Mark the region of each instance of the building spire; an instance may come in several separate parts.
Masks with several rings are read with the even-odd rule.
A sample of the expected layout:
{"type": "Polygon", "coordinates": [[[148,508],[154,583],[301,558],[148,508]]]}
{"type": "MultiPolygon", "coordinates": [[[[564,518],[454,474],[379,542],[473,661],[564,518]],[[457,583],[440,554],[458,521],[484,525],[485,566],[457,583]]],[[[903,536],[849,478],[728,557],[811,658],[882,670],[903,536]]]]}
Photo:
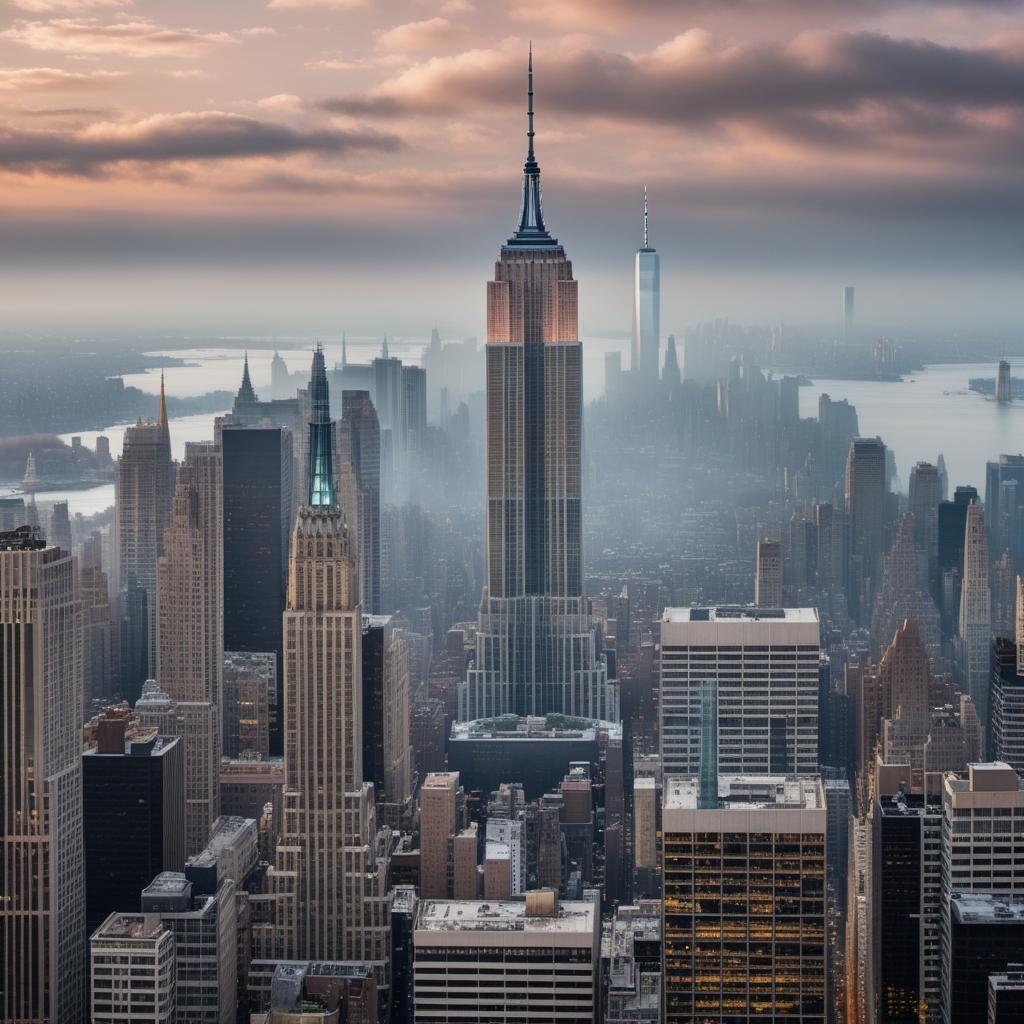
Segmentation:
{"type": "Polygon", "coordinates": [[[648,211],[648,206],[647,187],[645,184],[644,189],[644,247],[645,249],[649,248],[649,237],[648,222],[649,218],[648,211]]]}
{"type": "Polygon", "coordinates": [[[313,356],[309,391],[311,410],[308,474],[308,505],[312,507],[332,506],[336,504],[333,479],[333,448],[332,439],[333,425],[330,420],[329,393],[325,362],[322,346],[318,341],[313,356]]]}
{"type": "Polygon", "coordinates": [[[535,156],[534,140],[535,134],[534,128],[532,42],[531,42],[528,56],[527,121],[527,133],[528,147],[527,156],[524,166],[524,179],[519,224],[515,234],[506,244],[513,246],[548,246],[557,245],[557,241],[550,236],[545,226],[542,209],[540,182],[540,168],[535,156]]]}
{"type": "Polygon", "coordinates": [[[165,430],[169,428],[166,401],[164,372],[162,370],[161,379],[158,418],[158,425],[165,430]]]}
{"type": "Polygon", "coordinates": [[[389,358],[389,352],[387,336],[386,333],[383,338],[382,349],[382,354],[381,358],[385,360],[389,358]]]}

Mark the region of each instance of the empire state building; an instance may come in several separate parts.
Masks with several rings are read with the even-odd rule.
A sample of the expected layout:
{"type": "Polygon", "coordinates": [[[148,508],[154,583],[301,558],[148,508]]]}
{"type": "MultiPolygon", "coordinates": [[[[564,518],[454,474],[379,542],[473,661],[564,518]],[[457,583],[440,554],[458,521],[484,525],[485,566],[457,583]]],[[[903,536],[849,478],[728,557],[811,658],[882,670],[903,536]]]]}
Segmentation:
{"type": "Polygon", "coordinates": [[[618,693],[599,651],[589,600],[583,596],[581,500],[582,350],[578,329],[577,284],[564,249],[546,228],[542,209],[539,166],[534,153],[532,54],[528,74],[528,147],[518,228],[502,247],[487,292],[486,392],[487,582],[480,609],[475,656],[459,694],[459,719],[468,720],[504,714],[543,715],[550,713],[618,720],[618,693]]]}

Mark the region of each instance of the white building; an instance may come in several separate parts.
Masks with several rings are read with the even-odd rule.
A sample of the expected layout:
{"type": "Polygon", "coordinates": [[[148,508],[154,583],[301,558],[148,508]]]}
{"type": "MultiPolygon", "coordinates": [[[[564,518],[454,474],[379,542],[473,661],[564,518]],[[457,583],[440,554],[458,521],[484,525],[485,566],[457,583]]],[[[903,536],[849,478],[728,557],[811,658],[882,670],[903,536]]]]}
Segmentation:
{"type": "Polygon", "coordinates": [[[943,780],[942,813],[941,972],[943,1020],[949,1022],[950,910],[952,894],[973,891],[1024,899],[1024,791],[1017,773],[1006,763],[970,764],[966,778],[949,775],[943,780]]]}
{"type": "Polygon", "coordinates": [[[486,827],[487,854],[490,858],[492,844],[508,846],[510,862],[511,894],[516,895],[523,893],[526,884],[523,827],[522,821],[502,818],[489,818],[486,827]]]}
{"type": "Polygon", "coordinates": [[[714,607],[706,608],[666,608],[661,619],[661,750],[665,774],[697,775],[700,769],[703,684],[712,682],[717,699],[717,771],[724,775],[813,774],[817,771],[819,643],[819,621],[816,609],[762,609],[751,607],[714,607]]]}
{"type": "Polygon", "coordinates": [[[138,914],[112,913],[90,938],[91,1010],[90,1020],[95,1024],[173,1024],[176,1018],[176,964],[174,935],[162,922],[158,914],[138,914]]]}
{"type": "Polygon", "coordinates": [[[452,1020],[546,1021],[561,1024],[591,1024],[597,1017],[597,982],[600,959],[600,911],[597,902],[559,902],[552,891],[527,893],[525,902],[496,902],[421,900],[414,929],[415,1017],[418,1024],[444,1024],[452,1020]]]}

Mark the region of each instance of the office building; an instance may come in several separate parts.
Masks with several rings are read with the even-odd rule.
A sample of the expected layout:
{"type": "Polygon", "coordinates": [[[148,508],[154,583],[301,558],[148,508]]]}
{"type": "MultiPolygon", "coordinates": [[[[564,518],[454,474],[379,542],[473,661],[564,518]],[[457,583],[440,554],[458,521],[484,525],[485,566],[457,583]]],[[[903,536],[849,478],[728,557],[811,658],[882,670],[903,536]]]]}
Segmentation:
{"type": "Polygon", "coordinates": [[[1020,1024],[1024,1019],[1024,965],[1017,963],[1009,966],[1006,972],[997,974],[988,974],[988,984],[987,1024],[1020,1024]]]}
{"type": "Polygon", "coordinates": [[[94,1024],[175,1024],[177,1017],[176,952],[174,935],[156,913],[146,914],[114,912],[110,914],[92,934],[89,943],[90,967],[90,1021],[94,1024]]]}
{"type": "Polygon", "coordinates": [[[418,1024],[441,1024],[462,1017],[550,1021],[554,1024],[591,1024],[597,1018],[600,951],[600,912],[596,902],[560,902],[552,892],[529,892],[524,901],[508,902],[447,901],[424,898],[419,902],[414,937],[415,959],[415,1018],[418,1024]]]}
{"type": "Polygon", "coordinates": [[[291,430],[263,422],[252,427],[230,422],[221,425],[220,435],[223,463],[223,519],[224,647],[230,652],[272,654],[276,657],[274,689],[270,703],[270,751],[280,756],[283,740],[282,704],[283,625],[289,537],[291,528],[293,488],[293,452],[291,430]]]}
{"type": "Polygon", "coordinates": [[[850,441],[845,474],[845,505],[850,525],[850,548],[849,601],[851,613],[857,621],[862,621],[867,606],[865,600],[867,593],[877,586],[880,578],[881,559],[884,547],[888,489],[886,479],[886,447],[879,437],[871,438],[855,438],[850,441]]]}
{"type": "Polygon", "coordinates": [[[467,791],[493,792],[510,779],[522,784],[527,799],[535,799],[558,787],[570,763],[588,763],[595,778],[599,771],[603,752],[614,739],[621,742],[622,728],[619,724],[554,715],[542,718],[506,716],[493,720],[453,723],[449,739],[449,767],[460,774],[460,780],[467,791]]]}
{"type": "Polygon", "coordinates": [[[1016,566],[1021,565],[1024,558],[1024,455],[1001,454],[997,461],[986,462],[985,512],[988,542],[994,558],[1008,550],[1016,566]]]}
{"type": "Polygon", "coordinates": [[[385,991],[390,908],[386,887],[386,847],[377,833],[372,784],[364,782],[362,758],[362,624],[356,556],[334,488],[333,437],[324,355],[319,346],[314,354],[310,390],[312,417],[309,427],[308,493],[306,503],[298,512],[292,536],[286,609],[284,615],[286,724],[284,750],[285,774],[284,820],[276,853],[273,887],[282,896],[277,905],[276,947],[283,958],[334,961],[362,961],[372,964],[385,991]]]}
{"type": "Polygon", "coordinates": [[[923,773],[925,748],[930,732],[930,694],[931,678],[930,661],[916,620],[905,618],[883,655],[878,669],[883,761],[888,764],[909,764],[912,771],[923,773]]]}
{"type": "Polygon", "coordinates": [[[0,978],[0,1019],[16,1021],[79,1021],[85,1012],[85,896],[83,883],[81,729],[83,706],[81,614],[76,595],[74,563],[70,554],[42,540],[33,526],[0,533],[0,765],[0,858],[0,978]]]}
{"type": "Polygon", "coordinates": [[[376,410],[367,391],[344,391],[341,416],[337,424],[337,435],[339,472],[347,474],[353,485],[340,495],[351,531],[354,523],[357,529],[360,578],[360,592],[364,613],[377,615],[382,611],[381,539],[381,429],[376,410]]]}
{"type": "Polygon", "coordinates": [[[189,731],[183,734],[186,784],[186,846],[188,854],[198,853],[207,843],[211,824],[219,814],[219,769],[222,745],[221,710],[223,687],[223,548],[221,530],[221,451],[213,444],[189,443],[178,474],[171,516],[158,566],[158,684],[189,718],[189,731]]]}
{"type": "Polygon", "coordinates": [[[418,896],[414,885],[396,885],[393,891],[391,926],[391,952],[390,956],[392,987],[391,1018],[392,1024],[415,1024],[414,991],[414,936],[415,920],[418,904],[418,896]]]}
{"type": "Polygon", "coordinates": [[[83,825],[87,932],[91,932],[114,911],[135,905],[135,896],[161,871],[182,871],[185,861],[185,789],[183,741],[176,736],[160,736],[150,729],[126,739],[127,717],[109,713],[98,723],[96,747],[83,753],[83,825]]]}
{"type": "MultiPolygon", "coordinates": [[[[1020,670],[1021,642],[1018,635],[1017,641],[997,636],[993,642],[991,697],[991,757],[996,760],[1006,762],[1019,773],[1024,773],[1024,677],[1020,670]]],[[[1018,622],[1020,625],[1020,605],[1018,605],[1018,622]]]]}
{"type": "Polygon", "coordinates": [[[391,616],[364,616],[362,624],[362,713],[363,770],[366,781],[373,783],[378,812],[383,824],[396,829],[403,817],[410,818],[412,810],[412,751],[410,737],[409,648],[398,629],[393,628],[391,616]]]}
{"type": "Polygon", "coordinates": [[[705,684],[712,685],[716,701],[718,771],[723,774],[808,774],[817,771],[819,657],[819,623],[816,609],[763,609],[724,606],[709,608],[667,608],[661,618],[661,666],[660,737],[664,774],[698,775],[701,767],[701,731],[705,684]]]}
{"type": "Polygon", "coordinates": [[[664,1021],[668,1024],[753,1019],[825,1023],[826,1007],[825,847],[826,841],[826,807],[821,781],[815,777],[719,776],[718,806],[703,806],[697,777],[666,776],[663,816],[664,946],[664,1021]]]}
{"type": "Polygon", "coordinates": [[[436,772],[428,775],[420,789],[420,847],[421,851],[420,894],[424,899],[444,899],[450,894],[452,875],[452,839],[464,826],[464,799],[457,772],[436,772]]]}
{"type": "Polygon", "coordinates": [[[602,944],[602,964],[604,1024],[656,1024],[660,1021],[662,948],[662,906],[660,900],[642,900],[636,905],[618,907],[612,920],[604,924],[602,944]]]}
{"type": "Polygon", "coordinates": [[[1024,943],[1024,899],[1012,899],[981,892],[953,892],[950,906],[950,934],[951,940],[948,1014],[945,1018],[947,1024],[974,1024],[986,1021],[989,1009],[990,975],[1004,975],[1012,965],[1019,965],[1024,943]]]}
{"type": "Polygon", "coordinates": [[[979,497],[977,490],[969,486],[957,486],[953,500],[940,502],[938,517],[938,561],[936,585],[940,608],[944,639],[956,634],[959,621],[959,607],[963,568],[967,512],[968,506],[979,497]]]}
{"type": "Polygon", "coordinates": [[[780,541],[759,541],[757,549],[757,567],[754,605],[761,608],[781,608],[783,604],[783,570],[782,547],[780,541]]]}
{"type": "Polygon", "coordinates": [[[174,938],[176,1020],[207,1024],[233,1024],[236,1018],[238,977],[236,883],[232,879],[218,877],[217,869],[196,871],[187,866],[184,873],[162,872],[141,893],[141,911],[144,917],[156,917],[174,938]]]}
{"type": "Polygon", "coordinates": [[[995,390],[995,398],[997,402],[1004,403],[1008,403],[1012,401],[1011,373],[1009,361],[1003,359],[998,362],[995,390]]]}
{"type": "Polygon", "coordinates": [[[637,250],[635,257],[633,298],[633,331],[631,367],[638,393],[649,398],[654,395],[660,374],[660,260],[658,252],[649,243],[647,193],[644,189],[644,235],[643,246],[637,250]]]}
{"type": "Polygon", "coordinates": [[[157,586],[158,560],[164,549],[165,532],[170,520],[172,500],[175,489],[175,468],[172,459],[163,379],[157,421],[139,422],[125,430],[122,453],[117,462],[115,478],[115,496],[118,580],[118,589],[140,587],[145,593],[145,622],[136,615],[122,616],[122,629],[131,633],[126,643],[141,652],[142,662],[133,658],[122,669],[132,673],[122,678],[122,691],[131,704],[137,699],[144,681],[153,674],[157,664],[157,586]]]}
{"type": "Polygon", "coordinates": [[[942,804],[942,874],[941,907],[942,1003],[944,1024],[950,1024],[951,990],[951,907],[954,893],[976,892],[1017,899],[1024,897],[1024,832],[1015,831],[1017,820],[1024,819],[1024,796],[1017,773],[1003,762],[970,764],[966,777],[946,776],[943,781],[942,804]]]}
{"type": "Polygon", "coordinates": [[[930,571],[932,572],[936,563],[938,548],[938,510],[942,497],[942,484],[938,469],[935,465],[927,462],[917,462],[911,471],[909,486],[909,510],[913,517],[915,543],[925,552],[929,562],[930,571]]]}
{"type": "Polygon", "coordinates": [[[990,661],[991,639],[991,600],[988,575],[988,550],[982,506],[976,501],[968,505],[964,549],[964,565],[960,607],[959,632],[962,648],[963,689],[972,699],[983,727],[987,732],[990,716],[990,695],[991,673],[990,661]]]}
{"type": "Polygon", "coordinates": [[[487,292],[486,537],[487,585],[481,602],[474,659],[459,690],[459,721],[506,714],[543,715],[551,712],[609,720],[619,719],[617,684],[609,680],[604,656],[599,652],[590,603],[583,593],[581,497],[582,383],[582,347],[579,338],[576,282],[566,253],[545,226],[541,204],[540,170],[533,152],[532,61],[529,74],[528,145],[520,220],[517,230],[501,249],[487,292]]]}
{"type": "Polygon", "coordinates": [[[379,995],[372,969],[367,964],[353,963],[297,961],[258,961],[253,964],[252,980],[255,985],[250,993],[250,1024],[342,1024],[378,1024],[383,1009],[379,1006],[379,995]]]}
{"type": "Polygon", "coordinates": [[[277,700],[277,655],[273,653],[226,651],[224,655],[222,717],[223,744],[222,755],[228,758],[247,756],[268,757],[271,752],[271,724],[278,719],[279,711],[277,700]]]}

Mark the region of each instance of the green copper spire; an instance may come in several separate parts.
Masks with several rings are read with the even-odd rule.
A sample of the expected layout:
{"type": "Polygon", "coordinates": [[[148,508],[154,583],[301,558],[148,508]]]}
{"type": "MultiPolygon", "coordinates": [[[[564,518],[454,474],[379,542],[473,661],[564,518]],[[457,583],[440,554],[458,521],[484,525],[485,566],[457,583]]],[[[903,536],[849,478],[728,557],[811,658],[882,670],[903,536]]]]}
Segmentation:
{"type": "Polygon", "coordinates": [[[336,505],[333,478],[333,450],[332,439],[333,425],[330,418],[328,383],[322,346],[318,343],[314,352],[310,385],[312,416],[309,426],[310,436],[308,474],[309,487],[308,504],[312,507],[336,505]]]}

